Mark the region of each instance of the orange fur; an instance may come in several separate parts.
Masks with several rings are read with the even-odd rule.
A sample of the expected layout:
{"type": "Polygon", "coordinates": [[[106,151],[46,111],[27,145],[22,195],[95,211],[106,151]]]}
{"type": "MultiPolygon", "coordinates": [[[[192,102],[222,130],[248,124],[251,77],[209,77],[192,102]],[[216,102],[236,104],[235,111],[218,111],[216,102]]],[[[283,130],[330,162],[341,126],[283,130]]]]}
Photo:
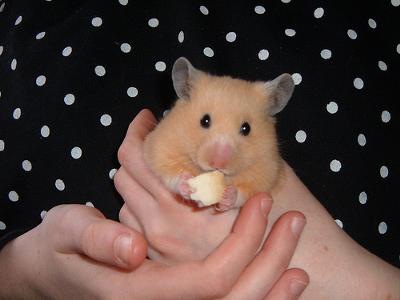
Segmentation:
{"type": "Polygon", "coordinates": [[[190,172],[194,177],[207,170],[208,148],[209,143],[220,136],[227,139],[233,146],[234,154],[227,168],[225,177],[228,184],[233,184],[238,189],[240,201],[237,206],[241,206],[247,198],[257,192],[270,191],[277,182],[281,166],[281,160],[278,149],[275,125],[275,119],[268,114],[269,100],[268,93],[263,82],[250,82],[225,76],[220,77],[202,73],[190,83],[190,99],[178,99],[174,106],[153,132],[147,136],[144,146],[144,152],[145,158],[153,171],[161,177],[166,185],[173,189],[181,172],[190,172]],[[211,126],[207,129],[200,127],[200,120],[207,112],[211,117],[211,126]],[[240,125],[247,121],[251,127],[249,136],[243,136],[239,133],[240,125]]]}

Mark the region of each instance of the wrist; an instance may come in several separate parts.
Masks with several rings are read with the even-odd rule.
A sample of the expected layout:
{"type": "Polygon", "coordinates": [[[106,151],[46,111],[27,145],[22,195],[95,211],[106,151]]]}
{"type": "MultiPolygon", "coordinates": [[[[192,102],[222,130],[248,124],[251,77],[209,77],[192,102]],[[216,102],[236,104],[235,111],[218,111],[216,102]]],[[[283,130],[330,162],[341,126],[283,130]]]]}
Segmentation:
{"type": "Polygon", "coordinates": [[[8,242],[0,252],[0,299],[35,299],[35,293],[30,283],[33,282],[29,279],[32,272],[32,265],[26,264],[34,251],[31,246],[27,245],[31,234],[28,232],[8,242]]]}

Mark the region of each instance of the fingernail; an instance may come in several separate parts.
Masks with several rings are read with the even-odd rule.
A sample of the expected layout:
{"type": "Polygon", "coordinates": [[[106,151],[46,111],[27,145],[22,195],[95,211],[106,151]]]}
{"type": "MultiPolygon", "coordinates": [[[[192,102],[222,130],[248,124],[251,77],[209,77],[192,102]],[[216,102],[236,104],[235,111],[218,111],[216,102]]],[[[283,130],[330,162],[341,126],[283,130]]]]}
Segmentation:
{"type": "Polygon", "coordinates": [[[306,221],[304,218],[300,217],[296,217],[292,220],[291,225],[291,229],[292,233],[296,236],[299,236],[303,229],[305,225],[306,221]]]}
{"type": "Polygon", "coordinates": [[[262,215],[267,219],[272,203],[272,202],[271,198],[267,197],[268,196],[263,196],[261,199],[260,207],[262,215]]]}
{"type": "Polygon", "coordinates": [[[307,283],[300,281],[296,279],[292,279],[290,282],[290,289],[292,294],[296,296],[300,295],[303,292],[307,285],[307,283]]]}
{"type": "Polygon", "coordinates": [[[114,245],[114,252],[117,259],[119,263],[121,263],[124,265],[129,265],[129,259],[133,252],[132,243],[133,245],[133,240],[131,235],[127,234],[122,234],[115,240],[114,245]]]}

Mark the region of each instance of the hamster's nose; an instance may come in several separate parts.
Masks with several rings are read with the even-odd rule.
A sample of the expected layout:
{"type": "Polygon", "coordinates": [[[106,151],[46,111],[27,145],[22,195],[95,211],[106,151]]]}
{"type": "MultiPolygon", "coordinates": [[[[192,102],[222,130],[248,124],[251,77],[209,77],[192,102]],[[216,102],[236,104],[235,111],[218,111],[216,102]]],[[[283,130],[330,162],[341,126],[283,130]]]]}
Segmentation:
{"type": "Polygon", "coordinates": [[[210,157],[210,166],[215,169],[224,169],[229,163],[232,157],[233,153],[233,149],[231,145],[218,143],[213,146],[210,157]]]}

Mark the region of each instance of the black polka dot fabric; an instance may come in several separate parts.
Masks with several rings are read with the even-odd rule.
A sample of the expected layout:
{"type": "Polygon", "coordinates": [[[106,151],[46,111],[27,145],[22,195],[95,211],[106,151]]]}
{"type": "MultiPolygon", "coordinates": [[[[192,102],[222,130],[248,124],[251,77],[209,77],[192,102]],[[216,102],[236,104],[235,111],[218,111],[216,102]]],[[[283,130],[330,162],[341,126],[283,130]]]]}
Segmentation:
{"type": "Polygon", "coordinates": [[[331,214],[339,226],[360,244],[392,264],[400,266],[400,236],[398,188],[400,172],[398,139],[399,135],[400,37],[400,1],[300,1],[296,0],[254,1],[142,1],[125,0],[95,1],[59,0],[15,1],[3,0],[0,4],[0,231],[1,245],[38,224],[50,208],[63,203],[78,203],[94,206],[115,220],[122,203],[114,188],[112,178],[118,167],[117,150],[133,117],[143,108],[150,108],[159,118],[175,99],[170,74],[173,61],[184,55],[198,68],[217,74],[225,74],[250,80],[268,80],[286,72],[291,74],[296,84],[294,95],[285,110],[278,115],[278,130],[282,155],[331,214]]]}

